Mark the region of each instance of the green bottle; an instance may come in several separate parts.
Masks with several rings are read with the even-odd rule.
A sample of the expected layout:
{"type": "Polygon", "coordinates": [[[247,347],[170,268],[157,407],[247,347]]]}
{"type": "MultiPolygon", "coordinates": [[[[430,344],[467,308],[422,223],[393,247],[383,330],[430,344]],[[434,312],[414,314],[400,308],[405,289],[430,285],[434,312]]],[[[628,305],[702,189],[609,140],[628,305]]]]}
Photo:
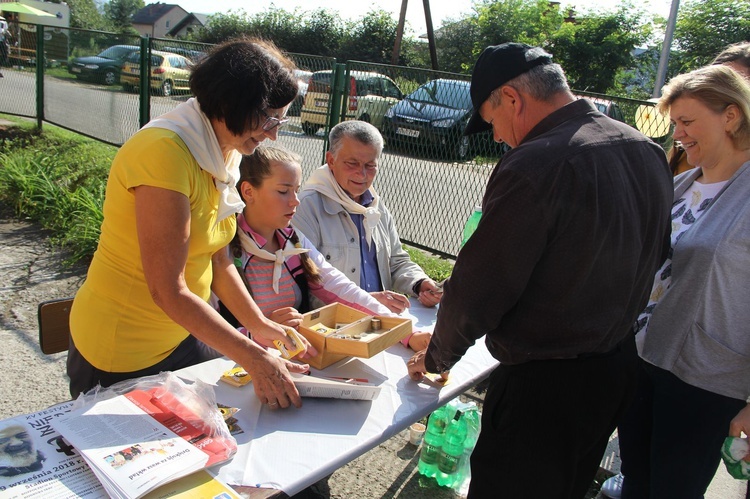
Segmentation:
{"type": "Polygon", "coordinates": [[[461,412],[457,411],[454,418],[449,424],[446,430],[442,447],[438,459],[438,471],[435,478],[440,486],[454,487],[460,478],[458,472],[460,468],[461,460],[464,453],[464,441],[467,435],[467,423],[465,418],[463,418],[461,412]]]}
{"type": "Polygon", "coordinates": [[[462,241],[461,246],[465,245],[465,244],[474,232],[477,227],[482,215],[482,207],[478,205],[479,206],[475,206],[474,210],[467,220],[464,226],[463,231],[463,237],[462,241]]]}
{"type": "Polygon", "coordinates": [[[418,467],[420,474],[429,477],[434,477],[438,469],[438,458],[442,446],[447,425],[450,422],[455,410],[446,405],[434,411],[430,416],[425,433],[419,460],[418,467]]]}

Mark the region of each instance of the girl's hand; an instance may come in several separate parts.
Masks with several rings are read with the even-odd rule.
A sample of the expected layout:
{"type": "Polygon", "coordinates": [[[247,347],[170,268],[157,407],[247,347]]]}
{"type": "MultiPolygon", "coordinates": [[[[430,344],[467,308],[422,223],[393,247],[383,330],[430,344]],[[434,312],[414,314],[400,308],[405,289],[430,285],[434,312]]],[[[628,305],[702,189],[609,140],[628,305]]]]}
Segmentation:
{"type": "Polygon", "coordinates": [[[302,321],[302,315],[294,307],[285,307],[273,311],[269,316],[269,319],[279,324],[297,329],[302,321]]]}
{"type": "Polygon", "coordinates": [[[431,339],[432,333],[427,331],[415,331],[409,339],[408,346],[416,352],[426,350],[428,346],[431,339]]]}
{"type": "Polygon", "coordinates": [[[383,291],[381,292],[374,292],[370,293],[373,297],[395,314],[399,314],[411,306],[408,298],[402,294],[390,291],[383,291]]]}

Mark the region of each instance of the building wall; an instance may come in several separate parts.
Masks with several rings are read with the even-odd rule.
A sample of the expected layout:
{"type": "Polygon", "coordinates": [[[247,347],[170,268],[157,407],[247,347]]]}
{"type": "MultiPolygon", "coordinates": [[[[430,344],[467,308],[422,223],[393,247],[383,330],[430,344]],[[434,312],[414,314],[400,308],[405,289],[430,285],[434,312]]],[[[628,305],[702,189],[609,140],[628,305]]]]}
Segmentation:
{"type": "MultiPolygon", "coordinates": [[[[70,25],[70,9],[67,4],[62,3],[58,4],[49,2],[45,2],[41,0],[16,0],[21,3],[44,11],[54,15],[57,17],[41,17],[25,14],[20,14],[19,19],[21,23],[41,24],[48,26],[52,26],[62,28],[68,28],[70,25]]],[[[0,4],[5,2],[0,0],[0,4]]]]}
{"type": "MultiPolygon", "coordinates": [[[[168,12],[156,21],[148,36],[152,36],[155,38],[163,38],[173,28],[189,14],[181,7],[174,7],[168,12]]],[[[136,25],[132,25],[139,33],[144,34],[136,25]]]]}

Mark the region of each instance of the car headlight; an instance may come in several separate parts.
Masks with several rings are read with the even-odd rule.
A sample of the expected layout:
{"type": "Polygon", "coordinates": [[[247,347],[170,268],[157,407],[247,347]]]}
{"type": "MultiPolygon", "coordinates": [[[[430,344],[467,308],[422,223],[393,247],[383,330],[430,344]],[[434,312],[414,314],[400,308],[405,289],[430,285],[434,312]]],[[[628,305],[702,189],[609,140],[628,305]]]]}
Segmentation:
{"type": "Polygon", "coordinates": [[[94,70],[98,69],[99,67],[98,65],[94,64],[86,64],[84,67],[87,69],[94,70]]]}
{"type": "Polygon", "coordinates": [[[394,112],[393,107],[390,107],[386,112],[384,115],[385,118],[393,118],[394,114],[394,112]]]}
{"type": "Polygon", "coordinates": [[[432,122],[432,126],[438,128],[449,128],[453,126],[456,122],[455,120],[451,119],[444,119],[440,120],[437,120],[432,122]]]}

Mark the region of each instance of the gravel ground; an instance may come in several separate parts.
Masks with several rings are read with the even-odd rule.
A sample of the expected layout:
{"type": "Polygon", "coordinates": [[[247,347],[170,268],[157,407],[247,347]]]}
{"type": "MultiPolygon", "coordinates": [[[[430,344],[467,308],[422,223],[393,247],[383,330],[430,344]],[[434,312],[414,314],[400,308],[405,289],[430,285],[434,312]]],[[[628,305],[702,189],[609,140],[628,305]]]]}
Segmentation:
{"type": "MultiPolygon", "coordinates": [[[[3,369],[0,385],[1,400],[0,419],[36,411],[69,398],[65,365],[66,352],[47,356],[41,353],[38,344],[37,306],[40,301],[71,296],[80,285],[86,270],[85,265],[68,269],[63,264],[66,255],[50,246],[46,232],[27,222],[15,220],[6,210],[0,210],[0,359],[3,369]]],[[[408,443],[408,432],[402,432],[344,467],[299,495],[299,499],[328,498],[366,499],[391,497],[445,499],[459,497],[451,490],[439,487],[434,480],[426,479],[417,473],[418,448],[408,443]]]]}

